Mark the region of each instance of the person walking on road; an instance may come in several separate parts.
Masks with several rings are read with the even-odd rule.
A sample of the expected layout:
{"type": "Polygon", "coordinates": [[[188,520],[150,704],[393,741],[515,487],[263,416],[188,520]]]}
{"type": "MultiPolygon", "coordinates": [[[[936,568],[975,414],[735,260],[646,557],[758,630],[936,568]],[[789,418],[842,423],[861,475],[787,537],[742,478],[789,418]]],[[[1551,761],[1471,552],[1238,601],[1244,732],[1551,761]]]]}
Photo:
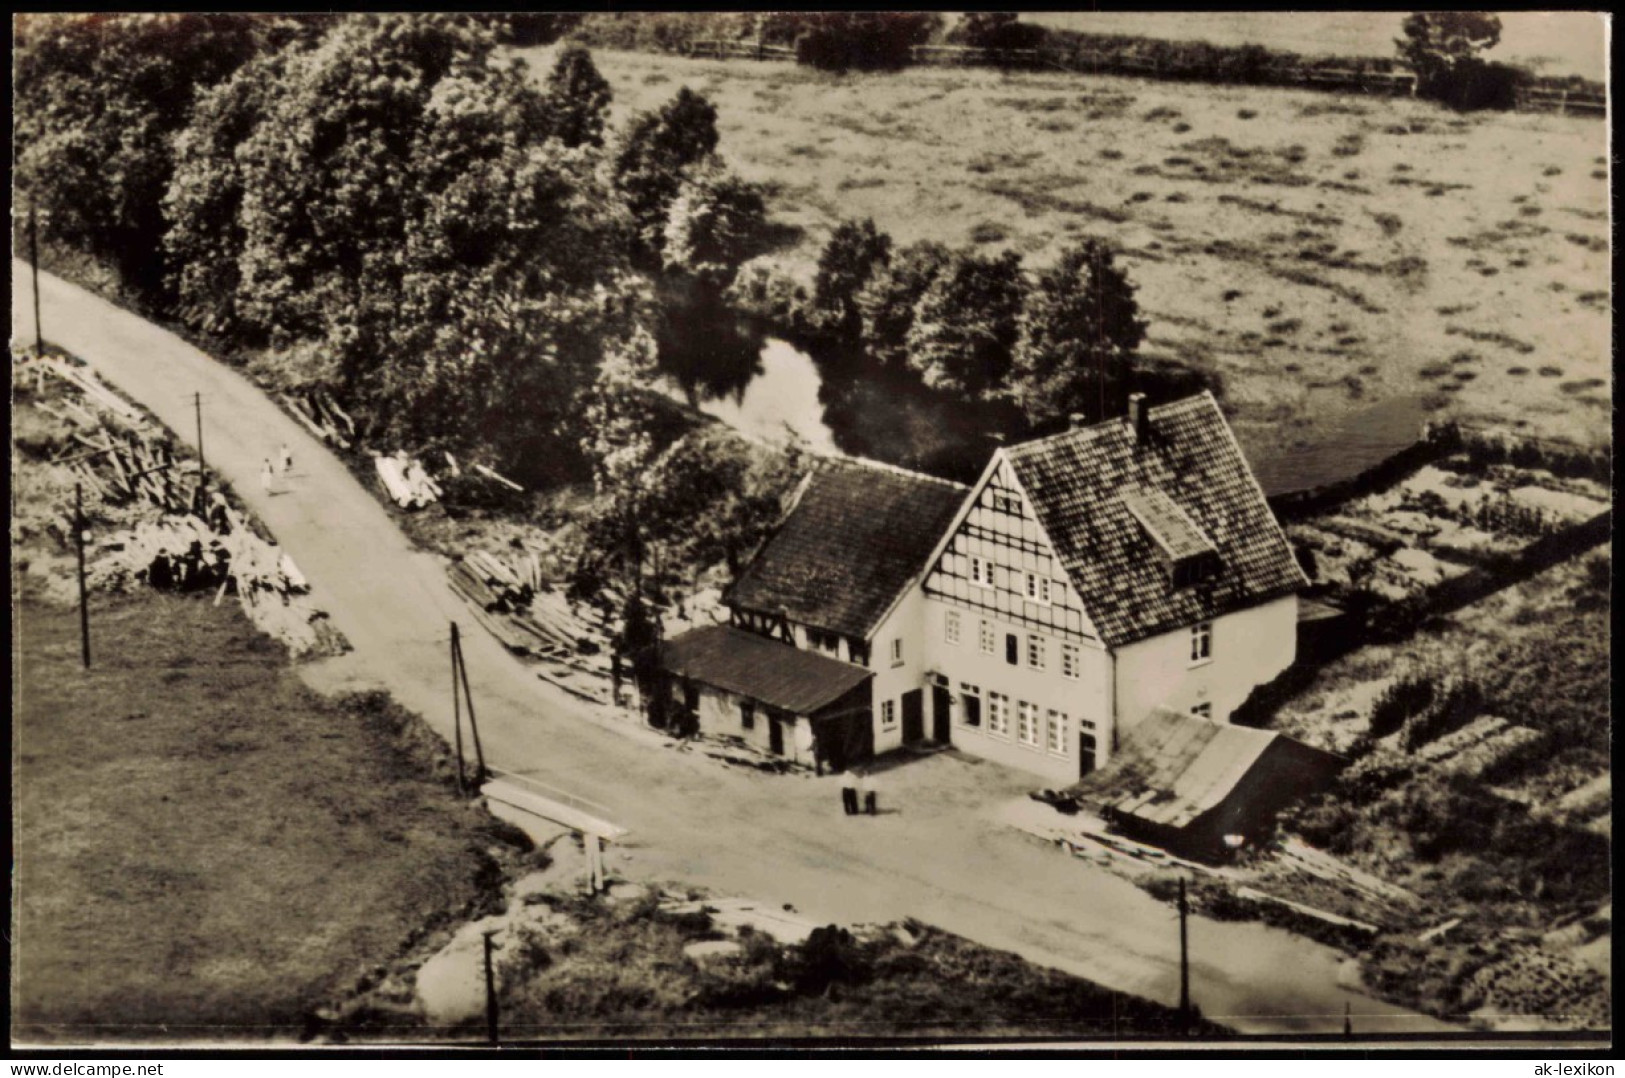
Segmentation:
{"type": "Polygon", "coordinates": [[[281,445],[279,457],[280,470],[284,476],[288,476],[291,471],[292,460],[291,455],[291,451],[285,442],[281,445]]]}
{"type": "Polygon", "coordinates": [[[842,801],[845,814],[849,816],[858,814],[857,778],[854,771],[850,768],[843,772],[842,783],[842,801]]]}
{"type": "Polygon", "coordinates": [[[276,493],[275,484],[275,474],[271,462],[268,458],[263,461],[261,476],[262,488],[267,495],[272,495],[276,493]]]}
{"type": "Polygon", "coordinates": [[[860,780],[863,794],[864,810],[868,815],[873,816],[877,814],[877,803],[878,785],[873,777],[866,771],[860,780]]]}

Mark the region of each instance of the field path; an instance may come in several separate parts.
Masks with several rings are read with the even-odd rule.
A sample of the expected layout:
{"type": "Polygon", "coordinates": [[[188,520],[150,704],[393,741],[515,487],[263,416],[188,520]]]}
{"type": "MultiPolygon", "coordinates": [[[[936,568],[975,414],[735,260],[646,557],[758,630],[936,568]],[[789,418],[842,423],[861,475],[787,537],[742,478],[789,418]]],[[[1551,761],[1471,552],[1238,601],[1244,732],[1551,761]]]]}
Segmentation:
{"type": "MultiPolygon", "coordinates": [[[[764,775],[670,748],[654,732],[611,721],[537,679],[474,624],[433,556],[413,549],[386,512],[338,460],[244,378],[174,335],[50,274],[40,274],[45,338],[84,359],[189,442],[194,428],[192,393],[202,393],[205,456],[289,551],[356,652],[340,662],[351,682],[382,685],[450,738],[447,622],[460,619],[488,762],[595,800],[634,834],[615,862],[630,874],[687,881],[774,903],[791,903],[805,916],[831,921],[884,921],[910,915],[1034,961],[1170,1004],[1177,1001],[1178,928],[1172,911],[1129,883],[992,822],[992,807],[1027,790],[1031,780],[971,759],[944,754],[886,772],[882,801],[901,810],[870,819],[844,819],[831,780],[764,775]],[[292,491],[267,497],[257,481],[261,463],[286,441],[294,459],[292,491]]],[[[1191,923],[1192,995],[1208,1017],[1248,1032],[1340,1032],[1347,1003],[1359,1033],[1435,1033],[1453,1027],[1338,987],[1339,953],[1274,928],[1196,919],[1191,923]]],[[[13,260],[13,339],[31,343],[33,327],[28,265],[13,260]]]]}

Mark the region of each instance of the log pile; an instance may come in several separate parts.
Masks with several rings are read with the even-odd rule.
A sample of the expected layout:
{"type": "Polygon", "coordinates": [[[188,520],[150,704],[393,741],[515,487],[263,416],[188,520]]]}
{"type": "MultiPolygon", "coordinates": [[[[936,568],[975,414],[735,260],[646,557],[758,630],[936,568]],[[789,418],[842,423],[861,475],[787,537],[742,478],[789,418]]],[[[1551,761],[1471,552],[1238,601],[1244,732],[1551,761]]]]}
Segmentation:
{"type": "Polygon", "coordinates": [[[349,647],[309,597],[310,586],[290,556],[275,544],[262,539],[245,527],[237,526],[227,534],[215,533],[196,516],[172,514],[117,533],[97,543],[86,576],[93,587],[117,590],[140,582],[162,590],[215,591],[217,604],[228,593],[236,593],[246,615],[260,630],[285,644],[293,655],[340,654],[349,647]]]}
{"type": "Polygon", "coordinates": [[[427,473],[419,461],[403,454],[398,456],[380,455],[374,457],[375,468],[382,484],[392,500],[400,507],[410,509],[422,508],[439,500],[443,494],[440,486],[427,473]]]}
{"type": "Polygon", "coordinates": [[[356,426],[353,420],[332,398],[331,394],[323,387],[307,387],[299,392],[281,394],[281,401],[292,416],[324,443],[344,449],[350,448],[356,442],[356,426]]]}
{"type": "MultiPolygon", "coordinates": [[[[476,618],[509,650],[522,655],[551,659],[580,667],[587,662],[581,657],[601,655],[605,650],[602,632],[577,616],[544,578],[541,560],[535,552],[517,551],[505,556],[477,550],[452,563],[447,572],[452,589],[473,606],[476,618]]],[[[594,673],[607,672],[607,661],[588,664],[594,673]]]]}
{"type": "Polygon", "coordinates": [[[59,357],[41,357],[32,361],[31,365],[53,375],[78,391],[91,402],[116,416],[123,421],[134,426],[144,426],[146,421],[139,409],[119,397],[101,382],[93,370],[87,367],[81,368],[59,357]]]}

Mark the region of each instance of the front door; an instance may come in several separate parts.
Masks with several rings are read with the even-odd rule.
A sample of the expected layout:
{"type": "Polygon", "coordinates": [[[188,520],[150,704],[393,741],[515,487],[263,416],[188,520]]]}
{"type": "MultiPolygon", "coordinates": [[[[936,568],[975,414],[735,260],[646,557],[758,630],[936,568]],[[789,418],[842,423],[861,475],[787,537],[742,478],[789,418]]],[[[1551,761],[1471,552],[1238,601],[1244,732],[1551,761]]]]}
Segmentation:
{"type": "Polygon", "coordinates": [[[1079,738],[1080,778],[1085,777],[1094,770],[1096,749],[1096,740],[1094,734],[1087,730],[1081,730],[1079,738]]]}
{"type": "Polygon", "coordinates": [[[923,740],[923,699],[921,690],[915,689],[903,694],[902,699],[902,739],[905,744],[915,743],[923,740]]]}
{"type": "Polygon", "coordinates": [[[776,755],[782,755],[784,751],[783,727],[779,718],[775,716],[769,718],[769,743],[770,751],[776,755]]]}
{"type": "Polygon", "coordinates": [[[951,742],[950,720],[951,694],[947,688],[939,685],[933,687],[933,739],[939,743],[946,744],[951,742]]]}

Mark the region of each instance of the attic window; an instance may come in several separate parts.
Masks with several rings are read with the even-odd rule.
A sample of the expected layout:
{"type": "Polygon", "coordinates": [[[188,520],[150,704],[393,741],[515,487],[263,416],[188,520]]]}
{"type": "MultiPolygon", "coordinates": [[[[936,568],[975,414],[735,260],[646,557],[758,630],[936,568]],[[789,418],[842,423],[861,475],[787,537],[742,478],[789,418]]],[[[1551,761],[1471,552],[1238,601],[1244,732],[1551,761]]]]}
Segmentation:
{"type": "Polygon", "coordinates": [[[1217,549],[1208,535],[1185,510],[1162,490],[1155,488],[1124,491],[1119,498],[1155,544],[1162,557],[1171,587],[1176,590],[1206,581],[1216,575],[1221,566],[1217,549]]]}

